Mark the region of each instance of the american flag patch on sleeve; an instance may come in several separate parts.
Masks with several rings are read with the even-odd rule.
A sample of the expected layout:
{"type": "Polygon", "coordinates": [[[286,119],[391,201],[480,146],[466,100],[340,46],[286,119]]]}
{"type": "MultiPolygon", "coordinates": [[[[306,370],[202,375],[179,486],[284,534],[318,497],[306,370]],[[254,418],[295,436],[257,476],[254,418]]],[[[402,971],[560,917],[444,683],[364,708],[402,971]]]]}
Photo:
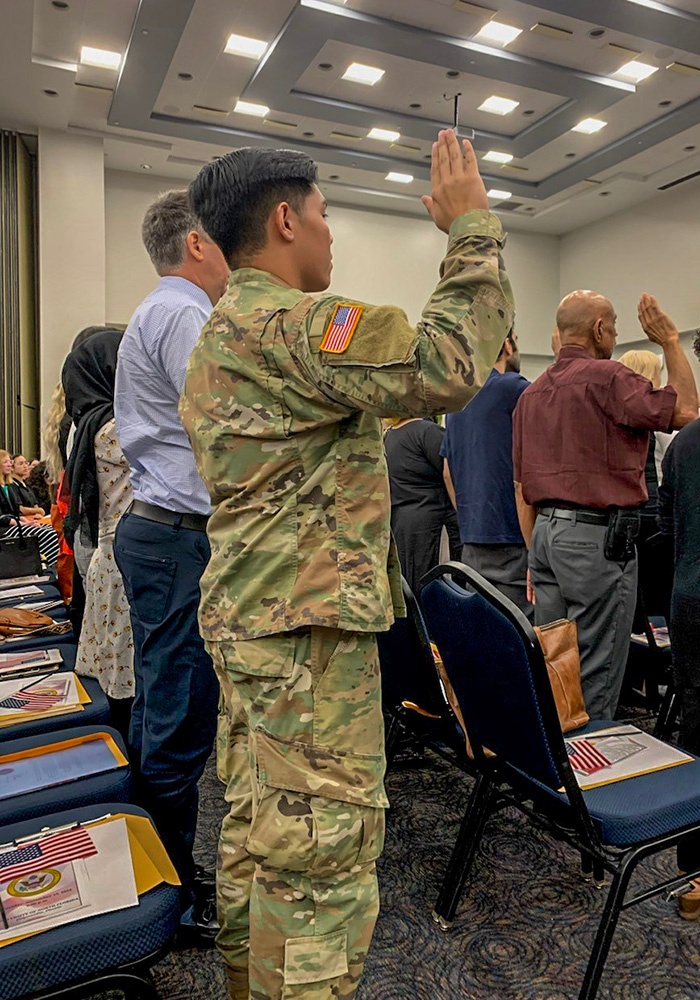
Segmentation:
{"type": "Polygon", "coordinates": [[[362,305],[338,304],[336,306],[319,349],[328,353],[344,353],[348,347],[364,310],[362,305]]]}

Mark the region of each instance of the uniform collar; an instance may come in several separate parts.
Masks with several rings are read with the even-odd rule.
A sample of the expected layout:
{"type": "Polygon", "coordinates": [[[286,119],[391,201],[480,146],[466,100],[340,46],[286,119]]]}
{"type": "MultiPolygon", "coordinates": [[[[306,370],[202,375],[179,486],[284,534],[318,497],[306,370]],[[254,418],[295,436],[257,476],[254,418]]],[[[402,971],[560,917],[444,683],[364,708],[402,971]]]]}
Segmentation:
{"type": "Polygon", "coordinates": [[[238,285],[250,282],[266,283],[271,284],[287,289],[292,288],[289,284],[279,277],[270,272],[251,267],[243,267],[235,270],[231,272],[229,280],[229,286],[238,285]]]}

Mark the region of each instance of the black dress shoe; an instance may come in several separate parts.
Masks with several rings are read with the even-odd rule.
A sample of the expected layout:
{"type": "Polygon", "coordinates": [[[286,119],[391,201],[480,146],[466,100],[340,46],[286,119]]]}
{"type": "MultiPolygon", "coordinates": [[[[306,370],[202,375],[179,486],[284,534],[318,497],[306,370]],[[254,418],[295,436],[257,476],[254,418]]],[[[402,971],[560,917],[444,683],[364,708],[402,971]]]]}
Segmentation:
{"type": "Polygon", "coordinates": [[[216,916],[216,909],[213,900],[196,901],[181,917],[179,927],[178,938],[183,945],[193,947],[212,947],[215,942],[215,937],[219,930],[219,926],[216,916]]]}
{"type": "Polygon", "coordinates": [[[183,943],[195,946],[212,947],[219,928],[216,913],[216,898],[215,877],[213,873],[208,871],[200,866],[196,865],[193,882],[194,886],[194,900],[192,905],[182,916],[180,922],[180,938],[183,943]]]}
{"type": "Polygon", "coordinates": [[[201,889],[215,892],[216,878],[215,872],[195,863],[194,868],[193,882],[196,895],[201,889]]]}

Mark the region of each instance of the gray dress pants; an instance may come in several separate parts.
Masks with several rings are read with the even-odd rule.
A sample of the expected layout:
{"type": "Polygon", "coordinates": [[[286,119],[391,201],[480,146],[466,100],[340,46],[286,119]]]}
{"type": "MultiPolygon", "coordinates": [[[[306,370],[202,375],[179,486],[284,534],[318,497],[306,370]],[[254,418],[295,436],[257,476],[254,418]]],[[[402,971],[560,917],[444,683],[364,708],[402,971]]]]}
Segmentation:
{"type": "Polygon", "coordinates": [[[509,544],[490,545],[465,543],[462,548],[462,561],[480,574],[507,597],[532,621],[535,607],[527,600],[526,577],[528,564],[528,554],[525,545],[509,544]]]}
{"type": "Polygon", "coordinates": [[[587,710],[592,720],[612,719],[616,710],[624,676],[636,599],[637,573],[636,556],[625,564],[609,561],[604,554],[606,527],[539,515],[534,528],[529,557],[532,584],[535,591],[535,622],[543,624],[562,618],[575,621],[578,629],[582,685],[587,710]]]}

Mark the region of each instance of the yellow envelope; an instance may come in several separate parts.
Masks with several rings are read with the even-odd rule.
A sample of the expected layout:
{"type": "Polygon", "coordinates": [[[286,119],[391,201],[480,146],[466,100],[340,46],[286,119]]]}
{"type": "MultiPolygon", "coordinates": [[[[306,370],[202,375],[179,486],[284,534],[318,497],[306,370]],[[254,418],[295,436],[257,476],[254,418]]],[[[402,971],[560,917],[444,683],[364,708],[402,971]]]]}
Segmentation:
{"type": "MultiPolygon", "coordinates": [[[[123,819],[126,823],[137,892],[139,896],[149,891],[162,882],[177,886],[181,884],[176,871],[150,820],[146,817],[123,813],[117,813],[83,824],[85,829],[123,819]]],[[[44,932],[36,931],[23,933],[1,942],[1,948],[44,932]]]]}

